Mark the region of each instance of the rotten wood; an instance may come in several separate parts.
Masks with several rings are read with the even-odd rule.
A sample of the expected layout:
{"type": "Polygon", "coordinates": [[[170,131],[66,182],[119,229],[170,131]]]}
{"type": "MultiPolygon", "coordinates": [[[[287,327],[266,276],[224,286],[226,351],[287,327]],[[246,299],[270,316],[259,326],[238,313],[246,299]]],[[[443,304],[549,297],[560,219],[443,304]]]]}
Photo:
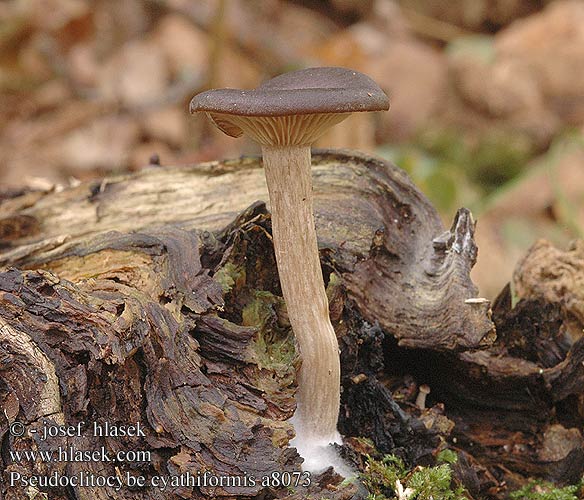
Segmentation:
{"type": "MultiPolygon", "coordinates": [[[[316,152],[313,157],[316,222],[320,249],[329,267],[343,277],[350,298],[356,302],[365,319],[378,322],[405,346],[452,350],[486,346],[494,339],[494,327],[488,315],[489,302],[464,303],[468,299],[478,296],[468,274],[476,259],[477,250],[473,240],[474,223],[468,210],[460,210],[450,231],[445,231],[436,211],[402,171],[377,159],[356,154],[316,152]]],[[[108,179],[90,186],[84,185],[45,197],[24,208],[17,199],[5,203],[0,228],[7,242],[16,218],[29,217],[28,225],[34,228],[36,220],[42,227],[41,231],[18,237],[0,255],[0,264],[46,268],[48,263],[84,254],[91,237],[110,231],[135,232],[170,224],[182,230],[213,233],[230,224],[237,215],[258,200],[267,200],[267,190],[258,159],[249,158],[178,169],[149,169],[135,175],[108,179]]]]}
{"type": "MultiPolygon", "coordinates": [[[[295,377],[298,361],[275,266],[267,192],[260,161],[254,157],[179,168],[157,167],[56,192],[7,196],[0,205],[0,381],[3,487],[5,499],[27,498],[26,487],[5,487],[9,473],[40,474],[165,477],[210,472],[215,477],[255,477],[300,470],[301,458],[287,445],[294,432],[287,420],[294,413],[295,377]],[[9,451],[59,448],[150,451],[150,459],[136,462],[11,461],[9,451]],[[17,420],[40,432],[44,422],[82,426],[82,434],[40,441],[38,433],[11,437],[8,427],[17,420]],[[119,438],[92,435],[90,425],[141,423],[145,436],[119,438]]],[[[513,307],[509,290],[494,305],[497,340],[489,302],[479,298],[469,274],[477,256],[472,215],[460,209],[449,231],[444,228],[435,210],[402,171],[381,160],[350,152],[320,152],[313,154],[316,226],[332,321],[340,343],[343,387],[339,428],[346,437],[369,437],[378,453],[397,453],[410,465],[432,463],[435,452],[456,436],[461,459],[456,472],[476,497],[504,498],[503,481],[520,483],[533,475],[565,483],[584,470],[582,447],[570,447],[577,422],[581,422],[578,401],[584,381],[584,346],[573,334],[579,312],[567,289],[560,298],[535,290],[513,307]],[[429,408],[421,410],[413,404],[419,383],[430,384],[429,408]]],[[[126,488],[55,488],[51,498],[123,499],[228,498],[363,498],[363,491],[328,472],[294,494],[282,487],[257,484],[126,488]]],[[[358,466],[363,464],[364,452],[350,439],[342,452],[358,466]]]]}

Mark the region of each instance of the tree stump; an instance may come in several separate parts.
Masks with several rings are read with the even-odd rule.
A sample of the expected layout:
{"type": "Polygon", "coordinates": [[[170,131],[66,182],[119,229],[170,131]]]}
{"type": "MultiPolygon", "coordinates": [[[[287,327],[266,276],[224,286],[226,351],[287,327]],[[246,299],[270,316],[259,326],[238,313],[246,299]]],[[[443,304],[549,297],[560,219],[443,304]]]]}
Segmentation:
{"type": "MultiPolygon", "coordinates": [[[[153,168],[55,192],[27,192],[5,198],[0,205],[0,382],[3,497],[7,499],[44,498],[56,499],[303,498],[364,498],[358,483],[344,484],[331,470],[313,478],[301,472],[301,459],[288,444],[294,431],[287,421],[294,413],[295,375],[299,362],[280,289],[273,251],[267,192],[259,158],[244,158],[180,168],[153,168]]],[[[450,230],[445,230],[435,210],[402,171],[381,160],[354,153],[322,151],[313,155],[316,224],[332,322],[341,345],[343,393],[339,430],[349,439],[341,451],[358,466],[364,462],[357,437],[368,437],[379,452],[399,454],[410,465],[430,463],[434,452],[456,436],[461,457],[457,474],[473,494],[499,497],[503,480],[520,482],[532,474],[565,483],[584,471],[583,446],[554,445],[576,435],[568,428],[579,418],[577,399],[582,387],[584,350],[577,338],[568,343],[565,325],[570,321],[572,333],[581,319],[536,291],[513,309],[509,293],[500,297],[494,307],[495,321],[501,325],[497,341],[489,301],[480,298],[468,275],[478,255],[473,238],[475,224],[468,210],[460,209],[450,230]],[[414,404],[416,382],[432,387],[432,409],[420,411],[414,404]],[[524,454],[501,452],[504,443],[530,448],[524,454]],[[401,405],[391,395],[401,391],[401,405]],[[565,419],[555,410],[568,408],[565,419]]]]}

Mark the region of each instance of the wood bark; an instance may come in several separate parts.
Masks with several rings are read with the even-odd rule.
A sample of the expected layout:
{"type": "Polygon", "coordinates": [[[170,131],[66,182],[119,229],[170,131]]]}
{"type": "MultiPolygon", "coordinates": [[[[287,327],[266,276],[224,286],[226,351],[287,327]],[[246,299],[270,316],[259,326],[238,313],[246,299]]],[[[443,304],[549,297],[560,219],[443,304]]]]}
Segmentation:
{"type": "MultiPolygon", "coordinates": [[[[240,478],[240,484],[158,487],[77,487],[37,488],[54,499],[301,498],[363,498],[364,492],[357,484],[339,485],[340,478],[328,472],[294,493],[277,485],[241,484],[241,478],[301,470],[299,456],[288,445],[293,430],[287,421],[294,412],[298,361],[275,266],[267,193],[260,161],[254,157],[179,168],[155,168],[51,193],[27,192],[4,199],[0,205],[0,382],[3,496],[8,499],[30,498],[36,488],[8,485],[9,474],[122,477],[181,477],[209,472],[213,477],[240,478]],[[21,450],[52,450],[70,446],[78,450],[149,451],[148,461],[69,461],[15,460],[10,452],[21,450]],[[106,437],[94,435],[92,425],[140,424],[146,436],[106,437]],[[39,434],[45,424],[81,425],[82,433],[41,440],[39,434]],[[11,434],[10,425],[22,421],[28,432],[22,437],[11,434]]],[[[489,301],[479,299],[469,274],[478,254],[473,238],[475,224],[468,210],[460,209],[450,230],[445,230],[435,210],[402,171],[381,160],[353,153],[322,151],[312,155],[317,235],[332,320],[341,348],[342,390],[339,429],[348,439],[341,452],[359,466],[369,451],[357,437],[369,437],[378,452],[400,454],[410,465],[431,463],[434,452],[455,436],[460,457],[457,474],[478,497],[504,498],[504,480],[519,484],[531,475],[566,482],[584,470],[581,445],[571,446],[575,424],[581,421],[578,399],[582,388],[584,349],[580,340],[568,337],[568,323],[582,326],[573,306],[543,294],[533,287],[513,309],[509,290],[492,306],[499,336],[496,340],[489,301]],[[429,410],[420,410],[413,405],[420,382],[430,385],[429,410]]]]}

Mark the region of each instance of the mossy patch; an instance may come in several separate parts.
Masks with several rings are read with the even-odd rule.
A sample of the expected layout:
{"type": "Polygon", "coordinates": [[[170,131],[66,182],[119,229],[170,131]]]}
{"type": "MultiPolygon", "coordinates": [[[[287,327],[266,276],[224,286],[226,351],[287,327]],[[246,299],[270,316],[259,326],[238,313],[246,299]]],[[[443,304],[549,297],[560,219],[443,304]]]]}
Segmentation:
{"type": "Polygon", "coordinates": [[[576,485],[572,485],[560,488],[555,487],[553,484],[539,480],[537,481],[533,481],[516,491],[511,493],[508,497],[512,500],[579,500],[582,496],[582,490],[583,486],[582,481],[576,485]]]}
{"type": "Polygon", "coordinates": [[[286,371],[289,366],[293,364],[296,356],[293,335],[290,326],[283,326],[284,321],[278,319],[278,311],[282,312],[285,308],[283,299],[267,291],[255,290],[252,301],[243,309],[242,314],[243,325],[256,327],[258,331],[254,347],[260,369],[265,368],[273,369],[279,372],[286,371]]]}
{"type": "Polygon", "coordinates": [[[454,464],[458,462],[458,456],[454,450],[446,449],[439,452],[436,458],[438,464],[454,464]]]}
{"type": "MultiPolygon", "coordinates": [[[[429,500],[433,499],[450,500],[466,500],[465,490],[453,480],[450,463],[445,463],[432,467],[417,467],[412,470],[408,470],[404,463],[400,458],[393,455],[386,455],[380,460],[375,460],[368,456],[366,470],[362,477],[365,485],[369,492],[367,500],[392,500],[400,498],[407,498],[411,500],[429,500]]],[[[455,455],[448,454],[443,457],[449,460],[454,460],[455,455]]]]}
{"type": "Polygon", "coordinates": [[[480,136],[468,134],[459,129],[430,126],[421,131],[411,143],[396,147],[384,146],[377,152],[382,156],[393,161],[407,172],[438,209],[443,212],[449,212],[460,206],[471,205],[482,205],[482,199],[521,175],[536,152],[534,144],[528,136],[511,130],[495,127],[485,130],[480,136]]]}
{"type": "Polygon", "coordinates": [[[292,409],[293,397],[293,386],[296,374],[296,367],[298,360],[296,353],[293,334],[291,328],[284,317],[285,308],[283,299],[269,292],[255,290],[251,296],[252,300],[244,307],[242,314],[243,325],[257,327],[257,335],[251,347],[255,354],[255,359],[258,369],[254,383],[256,387],[265,393],[270,401],[281,409],[292,409]]]}
{"type": "Polygon", "coordinates": [[[488,192],[503,184],[519,174],[534,154],[534,147],[528,137],[514,131],[493,128],[485,131],[480,137],[467,137],[459,131],[450,129],[428,129],[419,136],[417,144],[437,162],[437,170],[443,169],[449,165],[460,174],[465,174],[472,181],[488,192]]]}
{"type": "Polygon", "coordinates": [[[219,269],[214,275],[214,279],[220,284],[225,294],[229,293],[233,288],[245,282],[246,274],[245,267],[235,264],[231,262],[227,262],[224,266],[219,269]]]}

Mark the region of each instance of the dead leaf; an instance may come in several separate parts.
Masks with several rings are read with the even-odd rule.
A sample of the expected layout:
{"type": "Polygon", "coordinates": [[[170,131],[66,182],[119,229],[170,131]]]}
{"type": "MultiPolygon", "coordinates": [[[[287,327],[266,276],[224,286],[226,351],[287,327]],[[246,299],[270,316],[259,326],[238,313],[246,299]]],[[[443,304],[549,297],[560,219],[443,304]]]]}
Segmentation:
{"type": "Polygon", "coordinates": [[[116,102],[129,107],[142,107],[160,101],[170,81],[170,74],[164,51],[152,41],[142,40],[136,40],[127,43],[107,61],[101,73],[99,81],[99,89],[101,94],[105,99],[116,102]]]}

